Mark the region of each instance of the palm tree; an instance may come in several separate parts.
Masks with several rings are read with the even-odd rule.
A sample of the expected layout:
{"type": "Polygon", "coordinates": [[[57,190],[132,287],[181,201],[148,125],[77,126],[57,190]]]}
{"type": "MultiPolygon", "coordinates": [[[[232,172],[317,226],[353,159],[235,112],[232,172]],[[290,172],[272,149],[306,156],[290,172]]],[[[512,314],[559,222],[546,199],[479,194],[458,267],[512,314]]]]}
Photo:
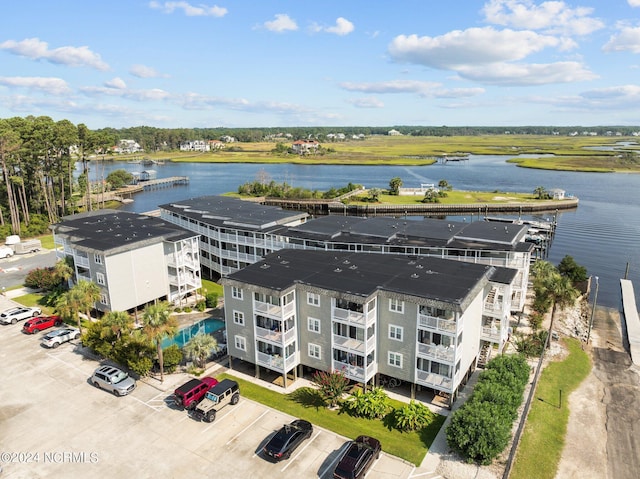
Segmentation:
{"type": "Polygon", "coordinates": [[[78,329],[82,332],[80,319],[78,312],[80,308],[78,302],[77,304],[77,299],[72,290],[69,290],[62,294],[56,299],[55,308],[59,315],[60,315],[64,318],[71,319],[75,319],[78,325],[78,329]]]}
{"type": "Polygon", "coordinates": [[[64,259],[57,262],[54,267],[56,275],[64,282],[65,288],[68,288],[68,281],[74,276],[73,257],[67,255],[64,259]]]}
{"type": "Polygon", "coordinates": [[[167,302],[160,302],[155,304],[148,306],[143,313],[143,332],[148,338],[156,346],[161,376],[161,383],[164,379],[162,347],[161,343],[163,339],[173,336],[177,333],[178,327],[176,318],[171,316],[170,308],[167,302]]]}
{"type": "Polygon", "coordinates": [[[90,314],[95,305],[95,303],[101,299],[101,289],[96,283],[84,280],[80,280],[71,290],[76,290],[79,297],[80,309],[84,311],[88,319],[92,318],[90,314]]]}
{"type": "Polygon", "coordinates": [[[536,195],[536,198],[539,199],[543,199],[547,197],[548,195],[547,191],[546,190],[543,186],[539,186],[534,189],[534,195],[536,195]]]}
{"type": "Polygon", "coordinates": [[[133,328],[133,319],[128,313],[121,311],[110,311],[102,318],[101,322],[104,327],[109,329],[109,331],[116,335],[116,342],[121,338],[123,332],[130,332],[133,328]]]}
{"type": "Polygon", "coordinates": [[[216,339],[209,334],[203,333],[198,333],[187,342],[183,348],[188,357],[195,361],[202,367],[204,367],[207,359],[213,350],[217,348],[218,344],[216,339]]]}
{"type": "MultiPolygon", "coordinates": [[[[557,271],[549,276],[545,284],[545,293],[551,301],[552,307],[549,335],[553,329],[555,315],[557,310],[561,310],[574,302],[579,295],[579,291],[573,287],[571,280],[567,277],[560,275],[557,271]]],[[[550,344],[548,340],[548,344],[550,348],[550,344]]]]}

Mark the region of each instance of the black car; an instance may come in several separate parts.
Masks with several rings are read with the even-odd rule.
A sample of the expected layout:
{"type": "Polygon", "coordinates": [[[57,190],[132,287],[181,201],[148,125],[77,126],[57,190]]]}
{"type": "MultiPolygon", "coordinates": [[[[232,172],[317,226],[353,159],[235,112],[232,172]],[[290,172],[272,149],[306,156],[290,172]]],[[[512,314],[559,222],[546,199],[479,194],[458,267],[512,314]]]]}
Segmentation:
{"type": "Polygon", "coordinates": [[[264,447],[263,450],[266,456],[276,461],[284,459],[288,459],[298,446],[312,435],[313,429],[311,423],[305,420],[297,419],[289,424],[285,424],[269,441],[264,447]]]}
{"type": "Polygon", "coordinates": [[[381,449],[381,444],[377,439],[367,436],[362,435],[357,437],[354,441],[349,442],[346,449],[336,467],[333,474],[333,479],[359,479],[363,478],[375,460],[379,457],[381,449]]]}

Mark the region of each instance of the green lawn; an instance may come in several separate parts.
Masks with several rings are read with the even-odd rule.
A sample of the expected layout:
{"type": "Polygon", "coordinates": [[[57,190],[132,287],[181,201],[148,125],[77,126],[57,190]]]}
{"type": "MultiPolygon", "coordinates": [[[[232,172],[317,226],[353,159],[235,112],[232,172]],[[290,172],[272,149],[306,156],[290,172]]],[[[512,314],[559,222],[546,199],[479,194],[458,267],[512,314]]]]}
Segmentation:
{"type": "MultiPolygon", "coordinates": [[[[316,425],[353,439],[359,435],[369,435],[380,440],[384,451],[416,465],[421,463],[427,451],[445,420],[445,416],[436,416],[436,420],[429,426],[421,431],[404,433],[387,426],[383,420],[370,420],[352,417],[338,411],[329,410],[324,406],[315,389],[311,388],[301,388],[289,394],[284,394],[270,390],[253,383],[238,378],[230,374],[221,374],[222,378],[226,377],[231,378],[239,383],[242,395],[257,402],[295,417],[305,419],[316,425]]],[[[401,407],[406,403],[390,400],[393,407],[401,407]]]]}
{"type": "Polygon", "coordinates": [[[202,286],[204,290],[208,293],[217,293],[219,298],[222,299],[223,295],[223,286],[213,281],[205,279],[202,279],[202,286]]]}
{"type": "Polygon", "coordinates": [[[512,479],[527,479],[535,477],[537,479],[554,479],[562,452],[569,418],[568,397],[588,375],[591,369],[590,357],[582,350],[580,341],[575,339],[566,339],[569,355],[562,361],[550,363],[542,372],[510,477],[512,479]],[[560,404],[560,391],[562,391],[562,404],[560,404]]]}

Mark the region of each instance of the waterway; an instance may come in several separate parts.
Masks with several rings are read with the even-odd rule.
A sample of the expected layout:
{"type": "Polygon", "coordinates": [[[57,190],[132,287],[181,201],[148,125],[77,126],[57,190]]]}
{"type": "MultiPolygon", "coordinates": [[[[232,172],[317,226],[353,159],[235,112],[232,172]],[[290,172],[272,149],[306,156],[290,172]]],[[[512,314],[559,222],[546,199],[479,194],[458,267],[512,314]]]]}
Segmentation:
{"type": "MultiPolygon", "coordinates": [[[[147,167],[137,164],[118,162],[92,163],[90,173],[91,179],[105,177],[112,170],[121,168],[131,172],[153,169],[157,171],[158,178],[173,176],[189,176],[189,185],[172,187],[136,194],[133,202],[122,206],[123,210],[141,213],[157,209],[158,205],[204,195],[214,195],[236,190],[239,185],[265,176],[277,182],[285,181],[294,186],[320,190],[344,186],[350,182],[370,187],[388,188],[390,178],[400,177],[405,187],[419,187],[421,183],[437,183],[444,178],[456,189],[507,192],[531,192],[540,185],[547,189],[560,188],[580,199],[578,209],[557,213],[558,229],[547,259],[556,264],[566,255],[570,255],[591,274],[599,278],[598,305],[618,308],[620,304],[620,280],[629,264],[629,279],[634,282],[637,299],[640,305],[640,174],[563,172],[520,168],[505,162],[505,156],[469,155],[469,161],[423,166],[355,166],[331,165],[172,163],[147,167]]],[[[455,218],[460,221],[478,221],[477,215],[455,218]]],[[[554,216],[551,212],[536,218],[545,219],[554,216]]]]}

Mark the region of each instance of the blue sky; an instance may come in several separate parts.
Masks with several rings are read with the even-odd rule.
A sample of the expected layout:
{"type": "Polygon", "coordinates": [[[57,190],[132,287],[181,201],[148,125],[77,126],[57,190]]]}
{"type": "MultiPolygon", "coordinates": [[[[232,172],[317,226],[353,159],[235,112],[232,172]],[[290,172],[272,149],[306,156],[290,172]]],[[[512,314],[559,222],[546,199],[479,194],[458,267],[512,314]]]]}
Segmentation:
{"type": "Polygon", "coordinates": [[[640,0],[603,0],[539,1],[529,0],[441,1],[411,0],[383,1],[217,0],[213,2],[118,0],[19,0],[0,3],[0,118],[34,115],[86,124],[90,129],[146,125],[165,128],[218,127],[449,125],[493,126],[540,125],[640,125],[640,0]]]}

